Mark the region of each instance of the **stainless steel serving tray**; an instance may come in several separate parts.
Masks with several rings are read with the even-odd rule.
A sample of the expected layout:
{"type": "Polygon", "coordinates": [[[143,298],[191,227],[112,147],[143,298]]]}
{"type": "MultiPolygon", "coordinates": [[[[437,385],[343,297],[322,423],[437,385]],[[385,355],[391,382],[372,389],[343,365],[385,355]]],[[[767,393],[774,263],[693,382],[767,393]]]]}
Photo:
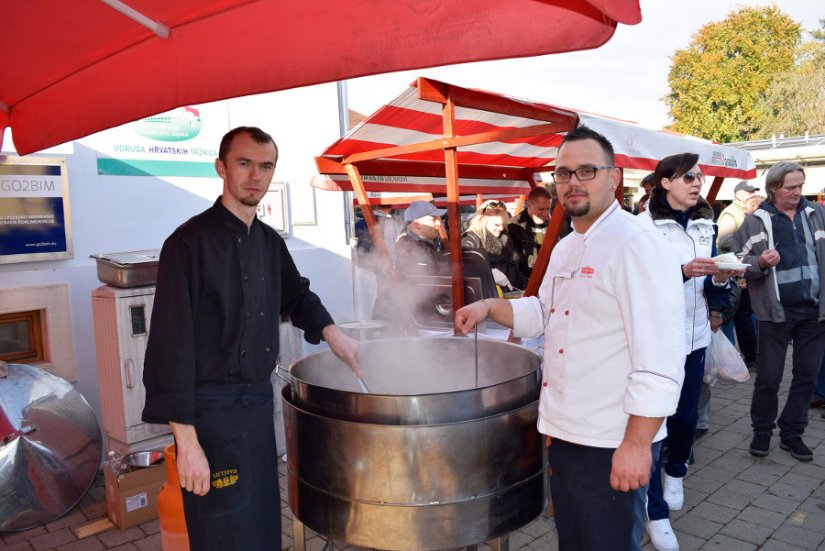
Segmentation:
{"type": "Polygon", "coordinates": [[[97,274],[100,281],[109,285],[122,288],[130,288],[154,285],[156,282],[160,249],[149,249],[134,251],[91,255],[97,262],[97,274]]]}

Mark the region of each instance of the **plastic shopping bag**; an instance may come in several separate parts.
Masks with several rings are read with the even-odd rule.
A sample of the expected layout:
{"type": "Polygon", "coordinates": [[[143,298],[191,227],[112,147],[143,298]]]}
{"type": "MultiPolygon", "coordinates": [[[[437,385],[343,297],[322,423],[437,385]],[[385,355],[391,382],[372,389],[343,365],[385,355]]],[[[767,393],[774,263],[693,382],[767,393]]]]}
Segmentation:
{"type": "Polygon", "coordinates": [[[741,356],[734,346],[721,331],[712,332],[712,338],[711,343],[706,352],[706,362],[705,369],[706,373],[715,371],[719,381],[723,383],[742,382],[749,380],[750,375],[746,366],[741,356]]]}
{"type": "Polygon", "coordinates": [[[710,345],[706,351],[705,358],[703,383],[708,386],[713,386],[716,384],[718,376],[718,368],[716,364],[711,360],[710,349],[710,345]]]}

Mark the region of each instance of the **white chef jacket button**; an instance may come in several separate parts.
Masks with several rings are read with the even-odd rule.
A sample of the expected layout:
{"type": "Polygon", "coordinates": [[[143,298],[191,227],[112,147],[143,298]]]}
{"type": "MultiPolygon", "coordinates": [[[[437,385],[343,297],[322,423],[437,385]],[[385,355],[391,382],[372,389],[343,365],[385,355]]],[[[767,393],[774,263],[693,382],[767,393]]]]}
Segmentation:
{"type": "Polygon", "coordinates": [[[569,310],[565,310],[565,315],[569,315],[569,310]]]}
{"type": "Polygon", "coordinates": [[[564,353],[564,349],[562,348],[563,349],[559,349],[559,354],[563,354],[564,353]]]}

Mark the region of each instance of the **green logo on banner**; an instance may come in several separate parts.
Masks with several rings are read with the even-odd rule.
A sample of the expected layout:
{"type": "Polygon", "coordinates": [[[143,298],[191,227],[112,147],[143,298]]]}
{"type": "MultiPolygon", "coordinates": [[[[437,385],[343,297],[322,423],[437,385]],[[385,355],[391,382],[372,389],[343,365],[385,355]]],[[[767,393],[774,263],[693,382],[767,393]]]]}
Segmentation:
{"type": "Polygon", "coordinates": [[[200,133],[202,126],[202,121],[198,110],[189,106],[179,108],[173,111],[159,115],[147,117],[132,124],[134,132],[143,137],[155,140],[173,142],[189,140],[195,137],[200,133]]]}

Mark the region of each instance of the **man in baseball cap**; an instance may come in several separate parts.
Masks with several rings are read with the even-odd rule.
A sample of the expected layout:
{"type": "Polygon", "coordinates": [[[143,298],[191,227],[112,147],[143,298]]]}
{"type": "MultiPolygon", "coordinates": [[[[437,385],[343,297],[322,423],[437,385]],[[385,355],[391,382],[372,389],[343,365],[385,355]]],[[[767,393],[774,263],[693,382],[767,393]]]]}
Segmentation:
{"type": "Polygon", "coordinates": [[[405,211],[404,216],[405,223],[408,225],[413,222],[425,217],[430,216],[434,218],[439,218],[446,213],[446,209],[439,209],[432,203],[425,201],[412,201],[405,211]]]}
{"type": "Polygon", "coordinates": [[[750,185],[748,181],[742,181],[738,182],[734,188],[734,194],[735,198],[740,200],[743,204],[745,199],[760,189],[754,186],[750,185]],[[744,197],[744,199],[740,199],[740,192],[744,192],[748,195],[744,197]]]}
{"type": "Polygon", "coordinates": [[[439,209],[432,203],[425,201],[412,201],[405,211],[404,218],[406,229],[398,238],[396,242],[397,261],[396,270],[399,274],[408,275],[413,274],[432,275],[435,270],[434,265],[444,248],[443,243],[439,236],[439,229],[441,225],[441,217],[447,210],[439,209]]]}

